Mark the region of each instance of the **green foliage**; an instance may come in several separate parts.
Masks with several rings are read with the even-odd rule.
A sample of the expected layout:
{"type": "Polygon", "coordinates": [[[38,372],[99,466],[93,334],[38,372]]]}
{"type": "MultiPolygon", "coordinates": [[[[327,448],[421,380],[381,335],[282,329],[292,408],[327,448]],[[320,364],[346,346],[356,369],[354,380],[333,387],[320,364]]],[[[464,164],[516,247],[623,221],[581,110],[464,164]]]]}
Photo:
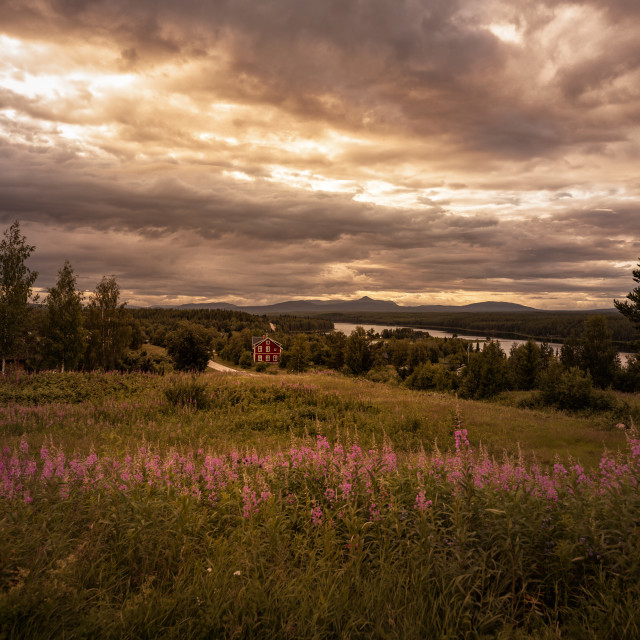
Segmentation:
{"type": "Polygon", "coordinates": [[[87,308],[87,317],[86,326],[89,332],[89,340],[85,362],[87,367],[91,369],[98,368],[109,370],[120,367],[125,356],[127,347],[130,341],[131,330],[125,308],[125,303],[119,304],[120,290],[115,277],[104,276],[96,288],[87,308]]]}
{"type": "MultiPolygon", "coordinates": [[[[37,406],[51,404],[76,404],[90,401],[95,404],[111,399],[135,398],[152,387],[155,383],[152,377],[139,374],[124,374],[112,372],[106,374],[89,372],[43,372],[38,374],[25,374],[17,373],[0,378],[0,405],[10,405],[37,406]]],[[[50,419],[55,422],[55,416],[50,419]]]]}
{"type": "MultiPolygon", "coordinates": [[[[406,312],[374,313],[370,312],[352,313],[328,313],[321,316],[337,322],[348,322],[359,324],[409,325],[416,328],[420,327],[447,330],[459,333],[463,338],[465,334],[489,336],[494,338],[517,339],[525,339],[532,338],[539,342],[561,342],[569,336],[572,331],[577,332],[592,312],[580,311],[536,311],[532,312],[455,312],[451,313],[423,312],[418,313],[406,312]]],[[[614,343],[619,347],[629,348],[636,338],[636,334],[633,324],[626,318],[612,311],[607,317],[614,343]]]]}
{"type": "Polygon", "coordinates": [[[626,367],[617,370],[614,385],[614,389],[632,393],[640,391],[640,355],[635,355],[627,361],[626,367]]]}
{"type": "Polygon", "coordinates": [[[288,371],[303,372],[308,368],[311,355],[309,343],[306,336],[302,334],[295,337],[292,344],[287,350],[287,358],[286,363],[288,371]]]}
{"type": "Polygon", "coordinates": [[[129,351],[124,358],[123,365],[123,369],[130,372],[137,372],[159,374],[164,374],[174,369],[172,360],[168,355],[151,352],[146,349],[142,349],[137,351],[129,351]]]}
{"type": "Polygon", "coordinates": [[[251,368],[254,363],[253,357],[251,352],[247,351],[243,351],[243,352],[239,359],[238,363],[242,368],[247,369],[251,368]]]}
{"type": "Polygon", "coordinates": [[[457,376],[453,373],[447,370],[444,366],[426,362],[423,364],[418,365],[408,377],[405,382],[409,388],[419,390],[434,390],[440,392],[446,392],[457,388],[457,376]]]}
{"type": "Polygon", "coordinates": [[[232,363],[238,365],[243,354],[247,353],[251,356],[252,347],[251,340],[252,336],[250,331],[246,329],[239,333],[234,333],[228,341],[226,345],[222,350],[220,354],[223,359],[232,363]]]}
{"type": "Polygon", "coordinates": [[[559,363],[554,363],[540,376],[540,396],[544,404],[565,410],[581,410],[589,408],[592,404],[594,393],[591,376],[577,367],[566,369],[559,363]]]}
{"type": "MultiPolygon", "coordinates": [[[[140,323],[144,331],[150,338],[153,344],[165,347],[164,338],[179,322],[185,321],[200,325],[211,331],[211,335],[220,338],[225,334],[229,335],[233,332],[241,332],[248,330],[250,335],[262,335],[269,330],[269,321],[266,316],[258,316],[239,311],[216,309],[178,309],[156,308],[140,308],[128,310],[132,317],[140,323]]],[[[222,344],[214,344],[216,350],[221,350],[226,342],[226,338],[222,344]]]]}
{"type": "MultiPolygon", "coordinates": [[[[34,504],[4,500],[0,504],[0,633],[8,638],[83,637],[117,638],[160,637],[201,638],[397,638],[524,639],[581,638],[631,640],[640,636],[640,604],[637,470],[605,492],[582,487],[580,465],[558,465],[549,477],[561,487],[554,497],[526,490],[511,478],[509,490],[496,488],[471,475],[470,459],[462,454],[456,482],[436,467],[433,473],[422,473],[415,456],[391,473],[383,472],[388,460],[381,454],[375,464],[367,464],[354,452],[361,473],[350,474],[348,498],[331,465],[300,464],[301,452],[315,446],[307,439],[290,443],[298,452],[278,457],[275,465],[263,465],[266,453],[193,451],[187,443],[164,451],[139,440],[121,456],[144,481],[130,480],[125,487],[103,485],[65,494],[64,478],[41,484],[34,504]],[[195,484],[182,484],[190,467],[212,472],[195,484]],[[228,468],[234,459],[237,477],[217,483],[215,472],[228,468]]],[[[506,456],[495,465],[513,469],[518,462],[506,456]]],[[[615,470],[634,459],[609,459],[615,470]]],[[[356,452],[343,440],[326,445],[356,452]]],[[[47,454],[56,465],[62,449],[47,454]]]]}
{"type": "Polygon", "coordinates": [[[182,321],[177,326],[166,338],[167,352],[173,360],[176,368],[181,371],[196,371],[201,372],[205,370],[212,355],[211,342],[211,337],[204,327],[190,322],[182,321]]]}
{"type": "Polygon", "coordinates": [[[332,321],[316,317],[285,315],[273,315],[269,317],[269,321],[272,322],[280,333],[307,332],[317,331],[324,332],[328,332],[332,331],[334,326],[332,321]]]}
{"type": "Polygon", "coordinates": [[[536,385],[538,377],[543,367],[543,360],[540,347],[534,341],[530,339],[524,345],[516,346],[512,348],[508,362],[510,375],[513,388],[520,390],[528,390],[533,389],[536,385]]]}
{"type": "Polygon", "coordinates": [[[608,328],[606,319],[602,316],[592,316],[585,321],[580,339],[580,367],[591,375],[595,387],[604,388],[611,386],[619,363],[617,357],[617,350],[613,345],[611,339],[611,333],[608,328]]]}
{"type": "Polygon", "coordinates": [[[182,407],[194,410],[208,409],[211,405],[211,395],[208,389],[206,382],[194,376],[192,377],[181,377],[174,380],[170,385],[165,387],[163,392],[168,402],[175,407],[182,407]]]}
{"type": "Polygon", "coordinates": [[[345,365],[352,374],[359,375],[365,373],[370,369],[371,363],[371,355],[369,350],[369,346],[366,334],[363,328],[359,326],[355,328],[345,342],[344,359],[345,365]]]}
{"type": "MultiPolygon", "coordinates": [[[[622,301],[614,300],[614,305],[622,315],[626,317],[629,321],[635,325],[636,330],[640,330],[640,285],[631,291],[627,296],[628,301],[622,301]]],[[[640,262],[637,269],[632,270],[633,279],[636,283],[640,283],[640,262]]]]}
{"type": "Polygon", "coordinates": [[[460,392],[461,396],[466,398],[481,399],[491,398],[504,390],[508,387],[508,374],[506,358],[498,342],[491,341],[484,344],[482,352],[470,354],[468,365],[464,369],[460,392]]]}
{"type": "Polygon", "coordinates": [[[366,379],[374,382],[395,384],[399,382],[399,376],[393,367],[387,366],[372,368],[366,375],[366,379]]]}
{"type": "Polygon", "coordinates": [[[564,411],[588,411],[613,412],[617,416],[624,418],[628,415],[629,408],[623,403],[618,402],[611,394],[599,391],[593,388],[591,375],[577,367],[565,368],[558,362],[554,362],[540,375],[539,384],[540,391],[535,400],[545,406],[551,406],[564,411]]]}
{"type": "Polygon", "coordinates": [[[82,293],[77,290],[76,279],[72,266],[67,260],[58,273],[58,278],[55,286],[50,289],[45,303],[47,312],[45,330],[45,358],[54,366],[60,366],[63,373],[67,369],[75,369],[81,360],[85,349],[85,335],[83,324],[82,293]]]}
{"type": "Polygon", "coordinates": [[[616,349],[612,342],[607,319],[603,316],[591,316],[585,320],[580,330],[580,334],[572,333],[562,346],[560,360],[566,369],[578,367],[584,372],[590,375],[593,383],[596,387],[603,388],[611,386],[620,367],[616,349]]]}
{"type": "Polygon", "coordinates": [[[36,247],[27,244],[25,236],[21,235],[19,222],[15,221],[4,233],[3,239],[0,243],[0,355],[2,359],[2,373],[5,374],[5,359],[10,356],[15,356],[24,330],[27,313],[27,304],[32,292],[32,288],[38,274],[27,267],[25,263],[36,247]]]}

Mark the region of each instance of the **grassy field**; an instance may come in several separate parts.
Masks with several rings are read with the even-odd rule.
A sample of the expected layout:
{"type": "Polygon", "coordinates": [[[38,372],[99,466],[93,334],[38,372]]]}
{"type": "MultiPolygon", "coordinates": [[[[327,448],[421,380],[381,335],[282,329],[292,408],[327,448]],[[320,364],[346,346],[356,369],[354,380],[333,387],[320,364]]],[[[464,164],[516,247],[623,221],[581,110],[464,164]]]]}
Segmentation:
{"type": "Polygon", "coordinates": [[[210,373],[198,378],[182,375],[44,374],[3,379],[0,383],[0,638],[170,637],[343,638],[640,638],[640,496],[640,444],[601,419],[519,409],[505,404],[473,402],[330,374],[240,376],[210,373]]]}

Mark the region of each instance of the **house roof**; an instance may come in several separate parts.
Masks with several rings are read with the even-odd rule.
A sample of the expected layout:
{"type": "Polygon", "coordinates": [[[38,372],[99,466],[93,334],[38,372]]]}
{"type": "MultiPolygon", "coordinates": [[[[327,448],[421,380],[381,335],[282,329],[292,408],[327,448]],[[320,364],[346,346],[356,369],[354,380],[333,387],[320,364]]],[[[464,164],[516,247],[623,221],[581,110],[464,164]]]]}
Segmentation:
{"type": "Polygon", "coordinates": [[[261,344],[268,339],[269,340],[275,345],[281,348],[282,348],[282,344],[267,335],[259,337],[252,337],[252,348],[254,348],[259,345],[261,344]]]}

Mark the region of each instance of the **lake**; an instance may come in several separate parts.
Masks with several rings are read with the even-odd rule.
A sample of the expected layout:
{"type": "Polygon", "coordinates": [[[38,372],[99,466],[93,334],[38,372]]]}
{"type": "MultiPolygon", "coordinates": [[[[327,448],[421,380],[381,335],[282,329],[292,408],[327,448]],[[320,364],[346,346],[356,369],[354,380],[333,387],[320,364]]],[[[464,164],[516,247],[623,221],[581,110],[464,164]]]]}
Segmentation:
{"type": "MultiPolygon", "coordinates": [[[[366,324],[344,323],[334,323],[334,330],[344,332],[348,336],[357,326],[361,326],[367,331],[373,329],[376,333],[380,333],[385,329],[390,330],[404,328],[410,328],[416,331],[421,331],[428,332],[430,336],[441,338],[451,338],[455,335],[460,338],[474,342],[478,342],[482,344],[487,341],[486,336],[468,335],[464,335],[454,332],[422,327],[418,328],[404,325],[386,325],[366,324]]],[[[503,350],[508,356],[513,345],[521,345],[526,343],[526,340],[518,339],[507,339],[497,338],[503,350]]],[[[620,359],[623,367],[633,354],[624,352],[619,352],[620,359]]],[[[549,344],[558,355],[563,344],[560,343],[550,342],[549,344]]]]}

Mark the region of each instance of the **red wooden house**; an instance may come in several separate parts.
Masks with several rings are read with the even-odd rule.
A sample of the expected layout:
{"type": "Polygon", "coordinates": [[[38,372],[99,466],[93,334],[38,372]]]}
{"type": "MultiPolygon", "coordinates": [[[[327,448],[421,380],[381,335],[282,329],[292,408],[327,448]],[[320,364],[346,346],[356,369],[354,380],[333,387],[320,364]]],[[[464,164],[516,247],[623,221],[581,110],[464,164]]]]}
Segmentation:
{"type": "Polygon", "coordinates": [[[282,351],[282,345],[265,334],[263,337],[252,337],[252,345],[254,362],[279,362],[282,351]]]}

